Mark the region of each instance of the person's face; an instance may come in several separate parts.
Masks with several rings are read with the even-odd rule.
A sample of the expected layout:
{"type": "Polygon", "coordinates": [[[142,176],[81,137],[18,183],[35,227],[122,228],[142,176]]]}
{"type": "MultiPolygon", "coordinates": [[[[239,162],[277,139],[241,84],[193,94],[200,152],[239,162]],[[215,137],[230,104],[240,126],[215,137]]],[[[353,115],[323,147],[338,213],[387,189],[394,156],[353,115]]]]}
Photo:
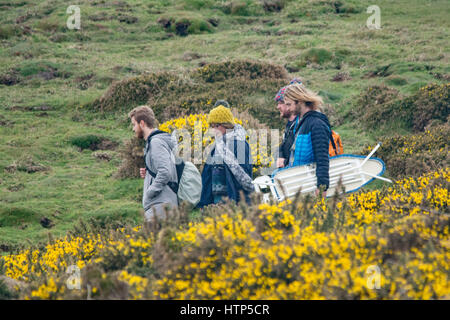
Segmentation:
{"type": "Polygon", "coordinates": [[[214,131],[216,135],[220,135],[221,136],[225,134],[226,132],[226,128],[219,124],[215,124],[213,122],[210,126],[214,131]]]}
{"type": "Polygon", "coordinates": [[[308,111],[306,106],[304,102],[302,101],[297,102],[288,98],[285,98],[285,103],[289,111],[293,114],[298,114],[299,110],[300,112],[300,114],[304,115],[303,114],[308,111]]]}
{"type": "Polygon", "coordinates": [[[290,118],[290,117],[292,114],[283,100],[279,101],[278,101],[277,105],[277,109],[278,109],[282,118],[290,118]]]}
{"type": "MultiPolygon", "coordinates": [[[[133,126],[133,130],[135,133],[136,137],[140,139],[144,137],[144,134],[141,126],[132,116],[131,121],[133,126]]],[[[141,122],[143,122],[142,120],[141,122]]]]}
{"type": "Polygon", "coordinates": [[[297,105],[294,101],[288,98],[285,98],[285,105],[288,111],[292,114],[292,113],[296,113],[296,109],[297,105]]]}

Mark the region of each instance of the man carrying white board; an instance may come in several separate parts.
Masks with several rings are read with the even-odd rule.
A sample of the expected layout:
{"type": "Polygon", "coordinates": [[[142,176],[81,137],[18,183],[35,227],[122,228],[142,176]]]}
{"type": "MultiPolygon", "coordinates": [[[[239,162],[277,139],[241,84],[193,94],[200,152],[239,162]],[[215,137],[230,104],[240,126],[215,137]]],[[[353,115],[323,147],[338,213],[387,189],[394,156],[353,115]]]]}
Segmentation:
{"type": "Polygon", "coordinates": [[[301,119],[294,129],[295,140],[291,148],[291,152],[289,162],[289,167],[302,165],[314,162],[316,163],[317,188],[315,192],[319,196],[319,189],[323,188],[322,196],[326,198],[326,191],[329,186],[329,147],[331,136],[331,129],[330,124],[326,115],[318,111],[323,102],[321,97],[308,89],[303,85],[295,83],[287,87],[284,94],[284,101],[288,108],[293,112],[297,112],[301,119]]]}

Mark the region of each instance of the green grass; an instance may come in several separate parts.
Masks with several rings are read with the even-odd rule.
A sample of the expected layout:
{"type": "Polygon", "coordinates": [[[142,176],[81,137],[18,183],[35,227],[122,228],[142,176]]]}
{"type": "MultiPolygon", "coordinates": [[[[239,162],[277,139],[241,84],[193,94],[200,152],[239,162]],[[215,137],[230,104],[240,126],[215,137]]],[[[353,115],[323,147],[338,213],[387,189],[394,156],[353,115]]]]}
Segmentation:
{"type": "MultiPolygon", "coordinates": [[[[141,179],[119,181],[112,177],[121,162],[115,150],[111,162],[98,161],[88,149],[81,152],[69,143],[71,138],[91,135],[102,136],[121,143],[133,135],[124,115],[101,116],[83,109],[83,106],[101,96],[112,82],[145,73],[166,70],[182,73],[198,66],[199,61],[206,63],[235,59],[263,60],[270,63],[299,67],[290,76],[301,76],[308,87],[320,92],[342,117],[354,106],[355,97],[369,85],[386,83],[405,94],[412,93],[429,82],[441,82],[433,74],[448,74],[449,3],[445,0],[427,1],[376,1],[382,13],[382,30],[368,30],[365,25],[368,15],[365,10],[373,1],[344,1],[340,13],[336,13],[328,1],[287,1],[283,10],[277,13],[264,11],[258,0],[235,1],[235,6],[228,7],[217,1],[187,0],[183,1],[141,0],[106,2],[103,6],[91,1],[79,1],[82,15],[82,29],[76,32],[65,28],[67,4],[60,0],[35,3],[28,1],[12,1],[0,11],[0,76],[15,71],[21,82],[12,86],[0,85],[0,115],[14,122],[14,126],[0,126],[0,223],[0,243],[23,244],[27,239],[33,242],[45,242],[49,233],[56,236],[65,235],[80,219],[109,217],[141,224],[141,179]],[[157,21],[160,16],[174,16],[179,13],[193,21],[192,32],[186,37],[171,35],[157,21]],[[51,170],[33,173],[18,171],[10,173],[3,170],[15,161],[28,155],[51,170]],[[391,74],[387,77],[367,78],[366,74],[389,64],[391,74]],[[14,106],[43,106],[51,107],[47,112],[11,110],[14,106]],[[341,71],[347,71],[353,79],[334,83],[331,78],[341,71]],[[43,215],[56,223],[51,229],[45,229],[38,222],[43,215]],[[120,22],[120,14],[138,18],[134,23],[120,22]],[[190,60],[182,58],[185,52],[198,53],[201,58],[190,60]],[[47,81],[39,75],[50,70],[57,75],[47,81]],[[213,17],[220,22],[214,28],[206,21],[213,17]],[[82,78],[92,73],[92,77],[81,86],[82,78]],[[27,28],[32,28],[30,33],[23,32],[27,28]],[[23,22],[15,23],[20,16],[23,22]],[[17,214],[13,220],[10,212],[17,214]]],[[[406,131],[395,126],[386,129],[369,131],[356,122],[349,122],[344,119],[344,123],[334,128],[342,135],[345,152],[356,153],[366,144],[375,145],[380,136],[406,131]]],[[[262,97],[243,91],[243,101],[257,101],[262,97]]],[[[263,97],[271,100],[279,88],[274,88],[263,97]]],[[[382,187],[377,181],[367,187],[382,187]]],[[[195,211],[190,218],[197,219],[195,211]]]]}

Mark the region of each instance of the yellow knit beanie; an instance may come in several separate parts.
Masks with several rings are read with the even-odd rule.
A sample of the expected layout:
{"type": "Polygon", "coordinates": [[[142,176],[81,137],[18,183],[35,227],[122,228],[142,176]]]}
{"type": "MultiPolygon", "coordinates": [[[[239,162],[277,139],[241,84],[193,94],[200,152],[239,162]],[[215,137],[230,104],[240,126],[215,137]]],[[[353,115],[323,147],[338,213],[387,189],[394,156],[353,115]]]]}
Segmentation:
{"type": "Polygon", "coordinates": [[[229,108],[227,108],[223,105],[219,105],[219,106],[211,110],[208,117],[208,123],[209,125],[213,123],[226,123],[235,124],[233,115],[229,108]]]}

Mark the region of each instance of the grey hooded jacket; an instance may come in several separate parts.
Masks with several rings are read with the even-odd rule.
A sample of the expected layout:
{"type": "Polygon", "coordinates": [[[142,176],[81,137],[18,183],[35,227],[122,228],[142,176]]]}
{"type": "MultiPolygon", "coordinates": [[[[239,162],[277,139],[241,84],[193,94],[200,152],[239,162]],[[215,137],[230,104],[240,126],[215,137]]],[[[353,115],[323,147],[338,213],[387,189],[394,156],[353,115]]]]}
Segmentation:
{"type": "Polygon", "coordinates": [[[173,151],[175,144],[171,137],[168,133],[155,134],[151,139],[150,146],[147,141],[144,151],[146,155],[145,160],[147,166],[156,176],[154,179],[147,170],[144,181],[143,196],[143,205],[145,212],[154,206],[159,207],[163,204],[167,204],[173,206],[178,206],[178,201],[177,196],[168,185],[169,181],[177,182],[177,175],[173,151]]]}

